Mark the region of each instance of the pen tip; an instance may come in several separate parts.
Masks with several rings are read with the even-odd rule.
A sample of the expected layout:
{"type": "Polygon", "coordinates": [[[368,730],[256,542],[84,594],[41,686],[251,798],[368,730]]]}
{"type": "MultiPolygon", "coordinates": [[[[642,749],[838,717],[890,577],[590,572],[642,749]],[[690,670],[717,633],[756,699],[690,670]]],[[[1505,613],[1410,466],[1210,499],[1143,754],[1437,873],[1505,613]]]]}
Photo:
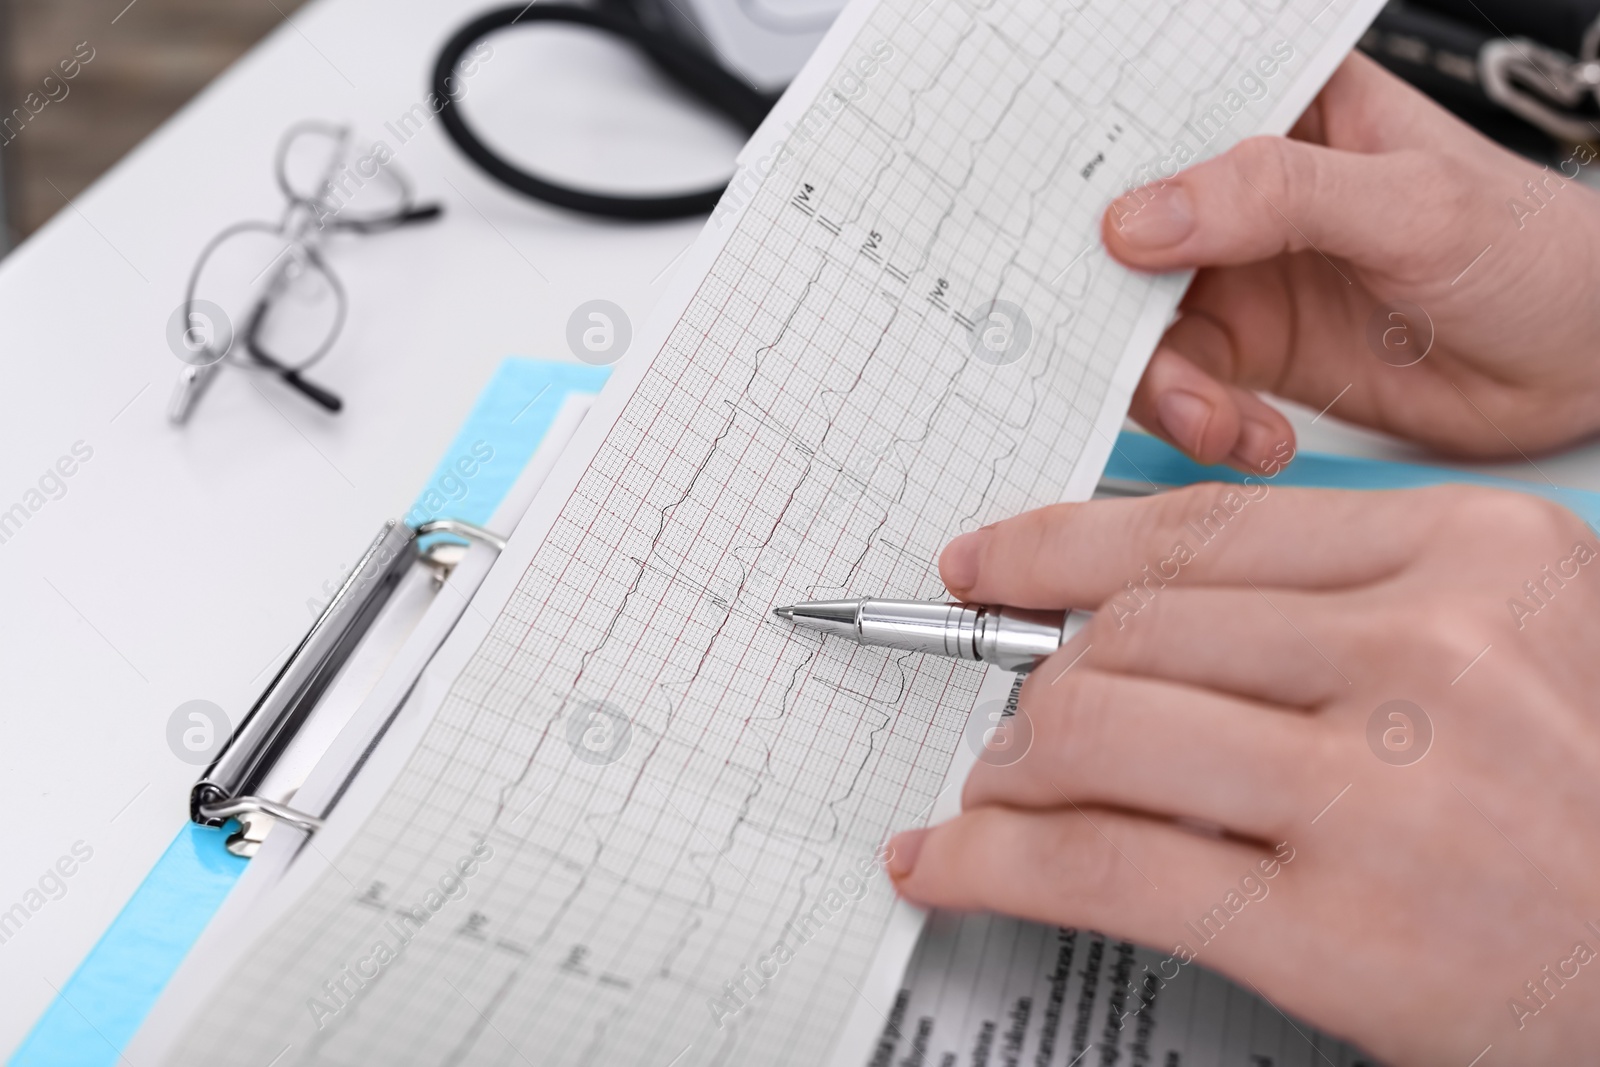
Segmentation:
{"type": "Polygon", "coordinates": [[[792,607],[779,607],[772,610],[774,615],[787,621],[793,621],[794,613],[792,607]]]}

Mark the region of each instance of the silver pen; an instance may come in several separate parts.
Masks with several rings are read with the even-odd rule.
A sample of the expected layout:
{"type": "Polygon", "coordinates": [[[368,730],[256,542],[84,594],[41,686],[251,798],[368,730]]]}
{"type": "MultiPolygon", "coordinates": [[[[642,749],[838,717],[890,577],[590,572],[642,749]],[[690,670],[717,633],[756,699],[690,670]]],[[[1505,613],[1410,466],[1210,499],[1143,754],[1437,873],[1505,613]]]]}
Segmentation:
{"type": "Polygon", "coordinates": [[[775,615],[804,628],[849,638],[861,644],[894,648],[989,663],[1008,671],[1027,671],[1070,639],[1091,616],[1079,611],[1041,611],[952,603],[878,599],[804,602],[774,609],[775,615]]]}

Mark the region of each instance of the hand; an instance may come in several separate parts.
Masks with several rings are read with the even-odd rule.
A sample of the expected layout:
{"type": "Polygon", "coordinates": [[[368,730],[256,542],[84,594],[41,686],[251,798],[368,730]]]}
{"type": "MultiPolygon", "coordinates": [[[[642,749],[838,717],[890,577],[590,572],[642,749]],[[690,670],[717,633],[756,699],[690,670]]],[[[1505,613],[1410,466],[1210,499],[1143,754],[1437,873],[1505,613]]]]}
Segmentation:
{"type": "Polygon", "coordinates": [[[1157,272],[1200,267],[1177,320],[1158,347],[1131,407],[1137,421],[1202,462],[1256,469],[1278,443],[1294,439],[1286,420],[1251,391],[1264,389],[1318,410],[1464,456],[1512,456],[1552,449],[1600,429],[1600,196],[1569,178],[1597,157],[1591,148],[1579,148],[1556,170],[1542,169],[1494,145],[1363,56],[1350,56],[1287,138],[1258,138],[1117,201],[1106,212],[1102,231],[1109,253],[1131,267],[1157,272]]]}
{"type": "Polygon", "coordinates": [[[1492,1044],[1479,1066],[1589,1061],[1600,1033],[1600,553],[1593,531],[1564,509],[1522,494],[1458,487],[1369,493],[1205,484],[1153,498],[1050,506],[957,538],[943,551],[943,581],[964,601],[1097,611],[1087,628],[1030,674],[1019,699],[1035,733],[1030,750],[1012,766],[976,765],[955,820],[893,838],[889,870],[901,895],[920,906],[1000,912],[1124,937],[1248,982],[1279,1006],[1395,1065],[1466,1065],[1492,1044]]]}

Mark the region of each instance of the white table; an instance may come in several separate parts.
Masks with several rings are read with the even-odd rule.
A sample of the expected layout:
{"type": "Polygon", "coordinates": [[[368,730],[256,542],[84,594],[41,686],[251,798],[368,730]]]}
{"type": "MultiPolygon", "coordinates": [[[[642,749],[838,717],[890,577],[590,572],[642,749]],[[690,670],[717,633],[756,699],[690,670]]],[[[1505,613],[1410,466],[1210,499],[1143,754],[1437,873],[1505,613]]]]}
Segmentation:
{"type": "MultiPolygon", "coordinates": [[[[0,395],[0,511],[17,502],[76,441],[93,454],[0,548],[0,813],[0,914],[80,839],[94,850],[61,899],[47,903],[0,947],[0,1051],[14,1047],[183,824],[195,768],[168,750],[165,723],[179,703],[206,698],[238,718],[313,618],[307,605],[366,545],[382,521],[409,508],[494,367],[508,354],[568,359],[565,324],[578,303],[605,297],[642,320],[701,221],[646,225],[605,224],[546,209],[503,191],[462,158],[434,123],[402,146],[385,127],[425,96],[434,53],[446,34],[486,5],[390,0],[322,0],[299,13],[0,265],[5,380],[0,395]],[[444,220],[379,236],[335,238],[328,256],[350,291],[351,321],[316,377],[345,398],[345,412],[329,417],[271,379],[225,368],[186,428],[169,426],[164,408],[179,367],[164,334],[198,249],[217,230],[243,218],[275,218],[282,207],[270,164],[281,131],[308,116],[352,122],[365,138],[384,138],[423,198],[445,202],[444,220]]],[[[703,187],[728,176],[739,139],[731,129],[671,102],[655,75],[626,51],[576,30],[546,29],[497,36],[493,55],[469,81],[468,112],[506,149],[571,180],[612,180],[617,188],[703,187]]]]}
{"type": "MultiPolygon", "coordinates": [[[[548,210],[504,192],[468,164],[432,125],[401,147],[383,127],[423,98],[435,48],[448,32],[484,5],[397,0],[322,0],[303,10],[0,265],[5,384],[0,396],[0,512],[21,499],[42,473],[81,440],[94,454],[0,549],[0,717],[0,913],[79,839],[94,849],[61,898],[44,906],[0,947],[0,1050],[14,1047],[182,825],[195,769],[167,749],[166,720],[179,703],[202,697],[240,715],[312,618],[306,604],[360,552],[382,520],[407,509],[495,365],[508,354],[566,358],[565,323],[577,304],[603,296],[641,320],[700,223],[613,225],[548,210]],[[214,385],[188,427],[173,429],[163,415],[178,364],[164,337],[197,249],[218,229],[242,218],[274,218],[281,207],[269,164],[280,132],[307,116],[353,122],[364,137],[384,137],[424,198],[446,203],[444,221],[376,237],[336,239],[329,256],[351,292],[351,321],[317,378],[347,398],[345,413],[330,418],[272,381],[229,369],[214,385]]],[[[698,187],[727,175],[737,142],[733,132],[668,102],[654,75],[630,55],[575,31],[545,29],[496,38],[494,55],[471,80],[468,108],[503,148],[575,181],[622,175],[617,187],[698,187]]],[[[1392,443],[1297,412],[1304,447],[1414,459],[1392,443]]],[[[1593,448],[1538,463],[1562,484],[1600,489],[1593,448]]],[[[1538,480],[1539,474],[1521,462],[1485,470],[1538,480]]]]}

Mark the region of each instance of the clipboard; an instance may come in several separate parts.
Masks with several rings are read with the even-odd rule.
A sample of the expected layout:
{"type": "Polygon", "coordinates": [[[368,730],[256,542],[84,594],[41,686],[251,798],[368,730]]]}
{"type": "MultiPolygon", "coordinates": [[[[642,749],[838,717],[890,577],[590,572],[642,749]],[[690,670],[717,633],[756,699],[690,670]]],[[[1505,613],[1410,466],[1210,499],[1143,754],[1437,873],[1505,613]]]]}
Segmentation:
{"type": "MultiPolygon", "coordinates": [[[[333,683],[367,651],[360,638],[390,624],[402,582],[424,588],[458,562],[467,537],[494,546],[493,522],[513,522],[496,511],[525,505],[538,484],[526,485],[527,468],[545,446],[560,447],[609,375],[608,367],[515,357],[502,361],[409,509],[386,522],[259,699],[191,790],[191,816],[7,1061],[13,1065],[111,1065],[123,1062],[121,1054],[179,965],[248,867],[248,860],[277,821],[305,816],[271,786],[272,775],[286,759],[317,757],[296,747],[325,749],[340,722],[321,721],[333,683]],[[244,800],[237,815],[199,809],[244,800]],[[481,458],[487,450],[495,461],[463,464],[463,457],[481,458]]],[[[321,822],[313,813],[306,829],[321,822]]]]}
{"type": "MultiPolygon", "coordinates": [[[[547,436],[570,397],[596,394],[608,375],[605,367],[514,358],[502,362],[411,511],[385,525],[253,710],[261,715],[242,722],[228,748],[197,782],[190,798],[193,821],[182,830],[10,1059],[14,1067],[115,1064],[178,966],[231,891],[266,832],[282,821],[294,832],[314,834],[327,812],[301,812],[289,801],[259,790],[291,743],[314,718],[317,699],[374,625],[407,572],[452,566],[449,550],[433,547],[442,536],[464,535],[494,546],[492,517],[547,436]],[[436,489],[461,472],[453,463],[480,441],[515,458],[463,499],[436,489]],[[308,707],[270,699],[312,694],[308,707]]],[[[1448,483],[1478,484],[1534,493],[1566,506],[1594,526],[1600,526],[1600,494],[1428,466],[1305,453],[1271,480],[1274,485],[1334,488],[1393,489],[1448,483]]],[[[1102,478],[1100,495],[1139,495],[1202,481],[1242,482],[1245,476],[1228,468],[1201,466],[1147,434],[1121,432],[1102,478]]]]}

